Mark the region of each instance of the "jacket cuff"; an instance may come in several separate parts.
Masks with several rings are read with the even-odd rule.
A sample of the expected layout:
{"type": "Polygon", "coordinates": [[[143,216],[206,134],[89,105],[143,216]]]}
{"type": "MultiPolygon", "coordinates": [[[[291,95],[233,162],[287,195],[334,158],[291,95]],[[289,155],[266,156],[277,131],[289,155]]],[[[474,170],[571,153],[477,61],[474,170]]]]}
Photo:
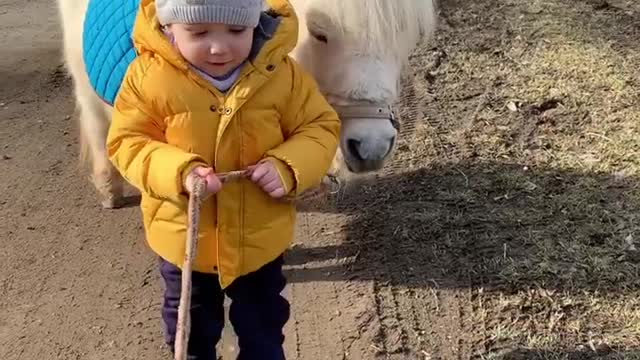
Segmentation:
{"type": "Polygon", "coordinates": [[[296,187],[296,182],[293,171],[286,163],[274,157],[269,157],[266,159],[274,164],[282,182],[285,190],[285,195],[290,194],[296,187]]]}
{"type": "Polygon", "coordinates": [[[180,185],[181,193],[188,194],[188,192],[186,188],[186,181],[188,176],[195,168],[200,166],[205,167],[209,166],[208,165],[199,160],[195,160],[190,162],[183,168],[181,175],[181,181],[180,185]]]}

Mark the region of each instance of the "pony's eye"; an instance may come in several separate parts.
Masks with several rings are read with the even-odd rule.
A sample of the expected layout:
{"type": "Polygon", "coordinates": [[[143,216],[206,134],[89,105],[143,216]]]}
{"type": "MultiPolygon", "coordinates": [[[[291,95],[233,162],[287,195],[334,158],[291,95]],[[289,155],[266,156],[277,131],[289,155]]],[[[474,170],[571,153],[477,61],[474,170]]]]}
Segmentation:
{"type": "Polygon", "coordinates": [[[310,34],[317,40],[321,42],[326,43],[328,42],[327,36],[322,34],[311,31],[310,30],[310,34]]]}

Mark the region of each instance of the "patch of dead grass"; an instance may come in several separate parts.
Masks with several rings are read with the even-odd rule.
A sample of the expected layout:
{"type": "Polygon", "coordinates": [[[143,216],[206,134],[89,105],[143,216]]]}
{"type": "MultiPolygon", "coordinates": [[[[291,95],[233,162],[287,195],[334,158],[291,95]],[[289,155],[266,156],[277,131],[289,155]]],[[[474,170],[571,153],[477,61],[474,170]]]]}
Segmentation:
{"type": "Polygon", "coordinates": [[[475,285],[483,305],[474,316],[484,323],[483,358],[589,359],[595,354],[607,359],[634,359],[640,344],[640,257],[634,247],[638,246],[640,206],[640,85],[638,78],[640,63],[640,22],[638,3],[611,0],[606,6],[587,1],[548,0],[448,1],[443,3],[443,19],[436,46],[419,50],[413,60],[413,99],[404,105],[418,109],[416,122],[410,123],[401,142],[393,169],[397,172],[427,169],[436,185],[414,184],[413,196],[424,196],[441,207],[429,217],[429,227],[407,224],[426,238],[439,239],[432,252],[445,260],[431,259],[450,276],[463,272],[475,285]]]}

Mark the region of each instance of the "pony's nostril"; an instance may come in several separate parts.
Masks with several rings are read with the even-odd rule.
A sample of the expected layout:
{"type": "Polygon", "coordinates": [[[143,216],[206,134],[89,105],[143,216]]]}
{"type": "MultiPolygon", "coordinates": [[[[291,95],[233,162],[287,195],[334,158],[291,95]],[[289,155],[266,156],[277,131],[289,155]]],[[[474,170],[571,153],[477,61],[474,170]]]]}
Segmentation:
{"type": "Polygon", "coordinates": [[[350,151],[351,155],[359,161],[364,161],[364,160],[361,155],[359,150],[361,143],[360,141],[352,139],[349,139],[347,142],[349,153],[350,151]]]}

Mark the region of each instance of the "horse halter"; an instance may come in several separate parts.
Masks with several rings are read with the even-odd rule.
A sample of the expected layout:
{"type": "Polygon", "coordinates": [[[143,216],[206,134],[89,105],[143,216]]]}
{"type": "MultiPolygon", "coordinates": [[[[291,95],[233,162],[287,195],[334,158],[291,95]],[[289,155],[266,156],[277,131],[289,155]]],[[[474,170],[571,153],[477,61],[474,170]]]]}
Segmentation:
{"type": "Polygon", "coordinates": [[[393,109],[389,104],[383,103],[373,103],[369,105],[332,105],[335,110],[341,119],[371,118],[378,119],[384,119],[389,120],[396,131],[400,132],[400,123],[396,118],[393,109]]]}

